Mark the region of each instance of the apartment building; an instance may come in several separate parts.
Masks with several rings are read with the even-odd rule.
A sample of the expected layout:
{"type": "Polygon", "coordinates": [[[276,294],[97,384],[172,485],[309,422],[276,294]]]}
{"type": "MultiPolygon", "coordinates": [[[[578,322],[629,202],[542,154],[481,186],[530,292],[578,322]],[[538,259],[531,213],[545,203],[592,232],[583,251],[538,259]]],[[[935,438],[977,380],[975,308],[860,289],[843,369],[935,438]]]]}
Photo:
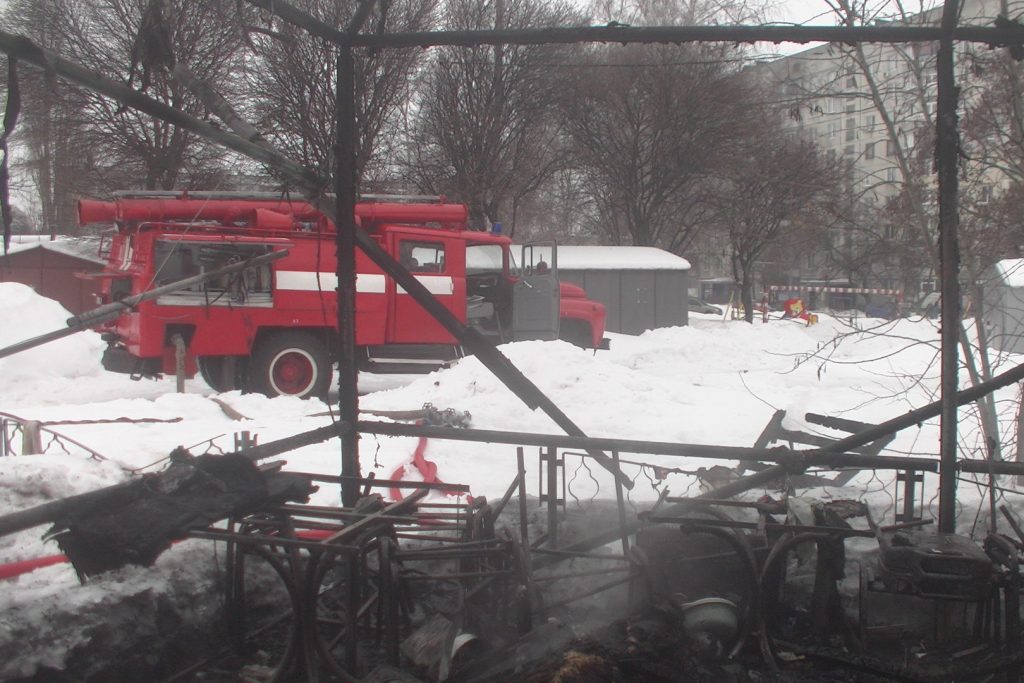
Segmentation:
{"type": "MultiPolygon", "coordinates": [[[[935,62],[936,43],[890,45],[864,44],[859,46],[823,44],[778,59],[761,61],[746,72],[766,85],[790,133],[814,142],[830,162],[843,168],[849,218],[805,232],[818,237],[783,246],[763,263],[762,284],[811,284],[901,290],[906,301],[915,301],[935,287],[935,276],[927,250],[932,248],[937,217],[932,161],[937,89],[935,62]]],[[[1014,18],[1024,14],[1024,2],[1000,2],[996,0],[966,0],[960,24],[991,25],[998,13],[1014,18]]],[[[988,48],[958,45],[957,79],[963,103],[969,104],[983,86],[972,70],[977,66],[968,51],[988,48]]],[[[1006,184],[999,174],[986,172],[971,180],[973,197],[993,196],[1006,184]]],[[[911,25],[939,25],[941,7],[899,20],[911,25]]],[[[725,267],[713,244],[700,245],[693,260],[700,262],[703,251],[709,266],[725,267]]],[[[709,279],[728,274],[701,267],[701,278],[709,279]]],[[[877,18],[875,24],[894,20],[877,18]]]]}

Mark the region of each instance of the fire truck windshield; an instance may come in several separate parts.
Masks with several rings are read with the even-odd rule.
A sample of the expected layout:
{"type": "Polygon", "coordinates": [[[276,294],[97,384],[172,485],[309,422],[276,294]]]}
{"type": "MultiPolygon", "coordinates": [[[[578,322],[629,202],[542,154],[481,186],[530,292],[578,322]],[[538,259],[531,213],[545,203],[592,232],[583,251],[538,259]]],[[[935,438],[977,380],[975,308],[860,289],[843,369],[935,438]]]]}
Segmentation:
{"type": "MultiPolygon", "coordinates": [[[[469,244],[466,249],[466,275],[483,274],[505,274],[505,250],[501,244],[469,244]]],[[[508,256],[509,264],[508,272],[513,275],[517,274],[517,268],[510,252],[508,256]]]]}

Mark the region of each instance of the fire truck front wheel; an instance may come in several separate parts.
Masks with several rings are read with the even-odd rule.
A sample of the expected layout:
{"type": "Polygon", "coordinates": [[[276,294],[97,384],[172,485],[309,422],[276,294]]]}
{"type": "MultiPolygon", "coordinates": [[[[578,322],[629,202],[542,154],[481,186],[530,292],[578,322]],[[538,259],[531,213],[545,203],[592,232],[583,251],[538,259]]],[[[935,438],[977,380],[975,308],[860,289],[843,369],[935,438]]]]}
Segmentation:
{"type": "Polygon", "coordinates": [[[260,342],[253,354],[251,366],[252,388],[271,397],[289,395],[302,398],[315,397],[325,398],[330,385],[332,369],[327,349],[323,342],[314,335],[304,332],[282,332],[266,338],[260,342]]]}
{"type": "Polygon", "coordinates": [[[246,361],[245,357],[227,356],[199,356],[196,360],[201,376],[211,388],[218,392],[224,392],[245,388],[246,361]]]}

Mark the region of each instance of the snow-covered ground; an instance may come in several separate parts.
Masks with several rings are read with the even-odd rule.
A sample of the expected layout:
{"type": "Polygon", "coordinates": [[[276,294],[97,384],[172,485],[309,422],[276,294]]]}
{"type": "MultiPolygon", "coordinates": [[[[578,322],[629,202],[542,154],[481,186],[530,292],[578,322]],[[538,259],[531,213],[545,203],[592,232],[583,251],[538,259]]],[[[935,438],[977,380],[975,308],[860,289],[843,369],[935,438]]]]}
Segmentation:
{"type": "MultiPolygon", "coordinates": [[[[938,327],[931,320],[842,320],[825,316],[814,327],[783,319],[749,325],[691,313],[690,327],[659,329],[637,336],[613,335],[612,350],[588,352],[562,342],[520,342],[501,349],[589,435],[702,444],[751,446],[776,409],[787,410],[786,426],[823,434],[829,431],[803,421],[806,411],[870,422],[882,421],[938,398],[938,327]]],[[[120,482],[134,472],[158,468],[174,446],[187,446],[194,454],[231,450],[233,434],[246,429],[264,443],[329,423],[324,402],[228,393],[217,397],[246,417],[233,421],[211,397],[216,396],[199,377],[187,383],[185,394],[175,394],[173,380],[137,382],[102,370],[99,360],[103,344],[93,332],[85,332],[0,361],[0,412],[49,423],[119,418],[156,418],[158,423],[52,424],[51,429],[89,447],[103,458],[65,442],[65,450],[45,434],[46,454],[0,458],[0,514],[120,482]]],[[[109,592],[168,592],[170,587],[210,575],[214,562],[212,544],[193,541],[171,548],[152,569],[126,568],[80,587],[69,565],[51,566],[6,582],[0,596],[0,647],[20,640],[24,657],[0,664],[0,680],[29,673],[46,656],[57,666],[75,639],[47,620],[48,605],[64,603],[99,606],[109,592]]],[[[452,368],[420,377],[361,377],[363,410],[411,410],[427,404],[471,413],[474,428],[558,433],[556,425],[541,412],[532,412],[472,358],[452,368]]],[[[499,498],[515,475],[515,447],[458,442],[431,442],[426,453],[443,481],[469,483],[473,494],[499,498]]],[[[0,347],[62,326],[68,313],[20,284],[0,284],[0,347]]],[[[363,472],[387,478],[413,456],[414,439],[362,436],[360,448],[363,472]]],[[[881,522],[892,523],[895,487],[890,473],[865,472],[844,489],[811,491],[812,495],[868,498],[881,522]]],[[[695,477],[679,471],[659,482],[652,467],[629,463],[625,468],[636,483],[628,496],[638,506],[657,497],[657,487],[667,486],[678,496],[695,489],[695,477]]],[[[580,499],[614,496],[610,477],[599,467],[570,455],[566,460],[570,494],[580,499]]],[[[56,545],[40,541],[45,526],[0,539],[0,564],[56,554],[56,545]]],[[[331,473],[340,471],[339,445],[335,442],[306,447],[283,456],[290,469],[331,473]]],[[[885,452],[893,454],[936,455],[938,450],[937,420],[900,433],[885,452]]],[[[711,460],[622,453],[624,461],[689,471],[722,463],[711,460]]],[[[961,484],[961,526],[971,528],[982,497],[979,487],[961,484]]],[[[338,487],[324,485],[312,500],[319,505],[339,505],[338,487]]],[[[970,419],[960,426],[965,449],[972,450],[976,429],[970,419]]],[[[537,449],[528,449],[528,483],[537,480],[537,449]]],[[[927,478],[925,502],[935,510],[935,478],[927,478]]],[[[1005,400],[1016,398],[1013,387],[999,394],[1005,400]]]]}

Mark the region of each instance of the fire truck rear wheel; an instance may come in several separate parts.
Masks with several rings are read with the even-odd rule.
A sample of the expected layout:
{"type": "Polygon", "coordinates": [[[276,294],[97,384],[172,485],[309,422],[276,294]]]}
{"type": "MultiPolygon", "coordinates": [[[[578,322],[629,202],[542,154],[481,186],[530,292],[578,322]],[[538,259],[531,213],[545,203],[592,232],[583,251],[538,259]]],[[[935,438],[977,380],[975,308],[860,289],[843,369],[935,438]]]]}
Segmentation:
{"type": "Polygon", "coordinates": [[[311,334],[303,332],[281,332],[265,339],[258,345],[252,357],[252,388],[271,397],[289,395],[302,398],[315,397],[325,398],[331,382],[332,369],[327,348],[321,340],[311,334]]]}

